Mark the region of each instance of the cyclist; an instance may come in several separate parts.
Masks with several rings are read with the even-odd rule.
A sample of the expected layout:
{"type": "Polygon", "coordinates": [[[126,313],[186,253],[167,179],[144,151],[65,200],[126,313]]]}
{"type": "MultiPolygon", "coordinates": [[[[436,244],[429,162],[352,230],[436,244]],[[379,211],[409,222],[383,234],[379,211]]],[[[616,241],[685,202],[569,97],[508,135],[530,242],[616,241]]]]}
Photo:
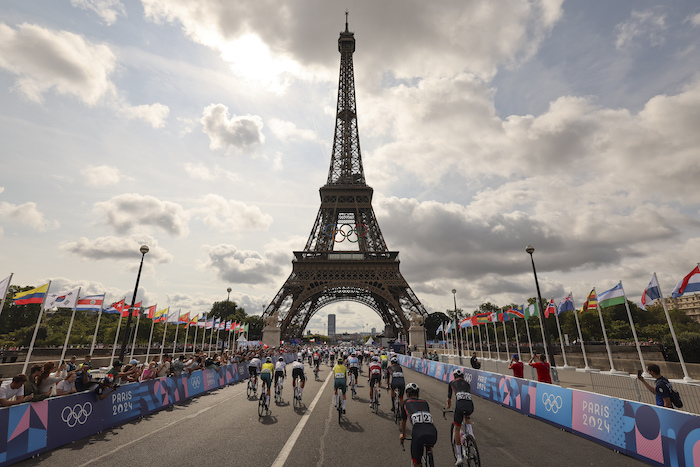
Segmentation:
{"type": "Polygon", "coordinates": [[[280,384],[280,391],[282,388],[283,382],[287,375],[286,370],[286,362],[285,364],[284,359],[281,355],[275,365],[274,382],[276,388],[278,381],[281,377],[282,381],[280,384]]]}
{"type": "Polygon", "coordinates": [[[382,376],[387,378],[387,370],[389,361],[388,358],[386,351],[382,351],[380,359],[381,359],[382,376]]]}
{"type": "Polygon", "coordinates": [[[397,356],[392,356],[390,361],[391,365],[388,368],[388,373],[387,390],[391,390],[392,407],[391,410],[394,411],[396,392],[398,392],[399,402],[400,406],[403,406],[403,398],[405,387],[405,382],[402,367],[399,365],[397,356]]]}
{"type": "Polygon", "coordinates": [[[470,391],[470,384],[464,378],[464,373],[460,368],[456,368],[453,372],[454,379],[448,384],[447,408],[451,408],[452,394],[454,391],[456,401],[454,413],[454,437],[457,461],[455,465],[463,465],[461,448],[460,429],[464,418],[466,418],[466,428],[468,433],[473,436],[473,431],[470,416],[474,412],[474,407],[470,391]]]}
{"type": "Polygon", "coordinates": [[[356,390],[357,383],[359,375],[359,369],[360,365],[359,361],[357,357],[351,354],[351,355],[347,357],[346,362],[347,362],[347,366],[350,372],[354,377],[354,390],[356,390]]]}
{"type": "Polygon", "coordinates": [[[296,387],[296,383],[297,377],[300,381],[299,398],[301,398],[305,384],[305,380],[306,380],[304,372],[303,356],[298,356],[297,361],[292,364],[292,374],[293,382],[292,380],[293,388],[296,387]]]}
{"type": "Polygon", "coordinates": [[[262,366],[260,374],[263,384],[267,389],[266,395],[267,393],[267,404],[269,407],[270,399],[270,389],[272,381],[273,372],[275,371],[275,366],[273,365],[271,357],[266,357],[265,362],[262,366]]]}
{"type": "Polygon", "coordinates": [[[343,397],[342,412],[345,413],[346,405],[347,376],[347,368],[343,364],[342,358],[339,358],[336,364],[333,369],[334,377],[334,401],[337,407],[338,399],[338,389],[341,388],[343,397]]]}
{"type": "MultiPolygon", "coordinates": [[[[382,368],[380,363],[378,357],[373,357],[369,365],[369,375],[370,397],[370,407],[372,407],[372,403],[374,392],[374,388],[375,384],[378,388],[381,386],[381,374],[382,368]]],[[[379,393],[378,396],[379,399],[379,393]]]]}
{"type": "Polygon", "coordinates": [[[329,355],[329,365],[330,365],[334,364],[335,360],[335,350],[333,349],[331,349],[329,355]]]}
{"type": "Polygon", "coordinates": [[[359,364],[360,369],[360,373],[362,371],[361,369],[362,367],[364,355],[363,352],[358,350],[356,354],[359,364]]]}
{"type": "Polygon", "coordinates": [[[314,352],[312,357],[313,359],[313,364],[317,371],[318,371],[320,364],[320,354],[317,350],[316,352],[314,352]]]}
{"type": "Polygon", "coordinates": [[[260,370],[262,363],[258,355],[255,355],[254,358],[249,361],[249,368],[248,366],[250,378],[253,378],[256,389],[257,387],[257,376],[260,370]]]}
{"type": "Polygon", "coordinates": [[[424,447],[432,452],[432,448],[437,440],[437,431],[434,425],[427,401],[419,398],[419,389],[416,383],[408,383],[405,388],[407,397],[403,404],[400,440],[403,441],[406,433],[406,420],[410,419],[412,427],[411,455],[414,466],[419,466],[424,447]]]}

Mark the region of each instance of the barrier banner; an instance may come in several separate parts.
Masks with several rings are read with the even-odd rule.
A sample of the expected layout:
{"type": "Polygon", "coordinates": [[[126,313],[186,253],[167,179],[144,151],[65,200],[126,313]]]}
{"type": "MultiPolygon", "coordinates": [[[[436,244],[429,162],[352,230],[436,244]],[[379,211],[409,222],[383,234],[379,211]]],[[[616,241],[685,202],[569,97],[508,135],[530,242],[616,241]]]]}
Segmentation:
{"type": "Polygon", "coordinates": [[[700,417],[689,413],[579,390],[567,388],[433,361],[424,361],[410,356],[398,355],[401,365],[442,381],[450,382],[454,368],[462,369],[474,395],[500,404],[527,415],[541,420],[653,465],[680,467],[700,465],[700,417]]]}
{"type": "MultiPolygon", "coordinates": [[[[0,409],[0,466],[8,465],[124,423],[221,387],[247,379],[249,375],[247,363],[238,363],[215,369],[200,370],[178,377],[167,377],[126,384],[111,392],[101,401],[93,391],[51,398],[40,402],[27,403],[0,409]]],[[[291,361],[293,354],[285,354],[285,361],[291,361]]]]}

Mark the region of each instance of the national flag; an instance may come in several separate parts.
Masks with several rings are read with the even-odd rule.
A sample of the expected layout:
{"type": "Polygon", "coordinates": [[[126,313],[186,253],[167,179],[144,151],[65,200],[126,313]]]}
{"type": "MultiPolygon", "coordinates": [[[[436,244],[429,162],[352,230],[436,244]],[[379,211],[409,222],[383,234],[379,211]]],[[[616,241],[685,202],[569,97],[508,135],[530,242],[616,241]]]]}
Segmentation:
{"type": "Polygon", "coordinates": [[[557,309],[553,298],[551,298],[545,309],[544,316],[546,318],[548,318],[550,314],[555,314],[557,309]]]}
{"type": "Polygon", "coordinates": [[[592,289],[592,290],[589,294],[586,301],[582,307],[580,313],[582,313],[588,310],[595,309],[597,309],[597,305],[598,303],[596,294],[595,289],[592,289]]]}
{"type": "Polygon", "coordinates": [[[206,324],[206,313],[202,318],[198,319],[197,323],[197,327],[200,328],[205,328],[206,324]]]}
{"type": "Polygon", "coordinates": [[[246,333],[249,331],[249,324],[245,324],[243,328],[243,332],[246,333]]]}
{"type": "Polygon", "coordinates": [[[5,297],[9,288],[12,275],[11,275],[1,281],[0,282],[0,300],[4,300],[5,297]]]}
{"type": "Polygon", "coordinates": [[[46,294],[46,300],[44,300],[44,309],[47,310],[55,307],[58,308],[73,308],[77,303],[79,296],[80,287],[67,292],[52,293],[46,294]]]}
{"type": "Polygon", "coordinates": [[[92,310],[97,311],[101,310],[104,300],[105,294],[97,295],[85,296],[79,299],[77,303],[76,310],[79,311],[87,311],[92,310]]]}
{"type": "Polygon", "coordinates": [[[471,327],[473,326],[473,322],[471,317],[469,317],[462,320],[461,319],[460,326],[462,328],[466,328],[471,327]]]}
{"type": "Polygon", "coordinates": [[[213,330],[220,330],[221,326],[221,321],[218,317],[216,320],[215,318],[213,330]]]}
{"type": "Polygon", "coordinates": [[[148,319],[153,319],[155,318],[156,308],[156,304],[145,309],[144,313],[148,319]]]}
{"type": "Polygon", "coordinates": [[[453,324],[453,323],[454,322],[450,321],[447,328],[446,327],[445,333],[448,334],[452,332],[453,324]]]}
{"type": "Polygon", "coordinates": [[[205,329],[212,329],[214,326],[214,318],[206,320],[205,325],[205,329]]]}
{"type": "Polygon", "coordinates": [[[180,314],[178,320],[178,324],[187,324],[189,321],[189,312],[187,312],[183,314],[180,314]]]}
{"type": "Polygon", "coordinates": [[[507,313],[520,318],[524,318],[525,317],[524,312],[522,304],[521,306],[517,306],[509,308],[507,311],[507,313]]]}
{"type": "Polygon", "coordinates": [[[600,294],[598,297],[599,306],[603,308],[616,305],[625,303],[626,298],[622,286],[621,281],[616,286],[611,289],[600,294]]]}
{"type": "Polygon", "coordinates": [[[16,293],[13,298],[15,305],[21,305],[37,303],[41,304],[43,302],[44,298],[48,291],[49,283],[47,283],[39,287],[22,292],[16,293]]]}
{"type": "Polygon", "coordinates": [[[524,310],[525,319],[529,319],[531,317],[539,316],[539,305],[536,303],[532,303],[534,304],[531,304],[526,308],[524,310]]]}
{"type": "Polygon", "coordinates": [[[653,301],[661,298],[661,294],[659,285],[655,274],[654,274],[645,289],[642,295],[641,302],[641,308],[646,311],[646,306],[653,301]]]}
{"type": "Polygon", "coordinates": [[[509,313],[506,311],[507,312],[499,313],[499,321],[504,322],[509,321],[512,319],[509,313]]]}
{"type": "Polygon", "coordinates": [[[154,317],[154,322],[158,323],[160,322],[164,322],[167,320],[169,313],[169,307],[155,312],[154,317]]]}
{"type": "Polygon", "coordinates": [[[103,310],[103,313],[114,314],[121,314],[123,310],[124,306],[125,299],[123,299],[119,301],[114,303],[107,308],[103,310]]]}
{"type": "Polygon", "coordinates": [[[498,321],[498,313],[494,312],[493,312],[489,314],[489,321],[494,323],[498,321]]]}
{"type": "Polygon", "coordinates": [[[682,281],[677,284],[672,293],[673,298],[677,298],[683,295],[688,292],[700,292],[700,266],[696,266],[682,281]]]}
{"type": "Polygon", "coordinates": [[[441,323],[437,329],[435,335],[437,336],[441,331],[442,333],[444,329],[443,324],[445,323],[441,323]]]}
{"type": "Polygon", "coordinates": [[[129,308],[131,308],[131,313],[133,317],[137,317],[141,306],[142,302],[140,302],[133,305],[135,306],[132,307],[127,307],[122,310],[121,315],[123,317],[128,317],[129,312],[129,308]]]}
{"type": "Polygon", "coordinates": [[[482,312],[484,313],[476,313],[475,318],[476,316],[476,324],[484,324],[489,322],[489,315],[491,315],[487,312],[482,312]]]}
{"type": "Polygon", "coordinates": [[[228,321],[226,322],[225,331],[231,332],[233,327],[235,327],[236,323],[231,321],[228,321]]]}
{"type": "Polygon", "coordinates": [[[198,316],[200,315],[195,315],[191,317],[190,316],[189,325],[190,326],[197,326],[198,324],[198,316]]]}
{"type": "Polygon", "coordinates": [[[557,308],[557,313],[558,315],[564,312],[569,311],[574,311],[574,304],[572,292],[568,295],[568,296],[561,300],[557,308]]]}
{"type": "Polygon", "coordinates": [[[168,313],[166,321],[169,323],[178,324],[179,320],[179,311],[180,310],[172,312],[168,311],[168,313]]]}

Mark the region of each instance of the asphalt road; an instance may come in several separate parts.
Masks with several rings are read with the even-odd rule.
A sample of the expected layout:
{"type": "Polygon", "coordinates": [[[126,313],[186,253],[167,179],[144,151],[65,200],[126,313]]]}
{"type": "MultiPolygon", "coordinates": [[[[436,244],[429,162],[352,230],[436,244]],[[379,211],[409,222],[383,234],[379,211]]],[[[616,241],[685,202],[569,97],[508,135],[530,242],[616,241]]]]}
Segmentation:
{"type": "MultiPolygon", "coordinates": [[[[153,467],[221,465],[240,466],[331,466],[340,465],[387,466],[410,465],[409,444],[403,452],[398,441],[399,430],[393,420],[388,393],[383,389],[378,415],[370,411],[366,372],[360,375],[359,399],[347,401],[347,413],[339,425],[336,411],[332,405],[333,389],[329,367],[322,365],[318,381],[314,381],[313,374],[307,369],[308,382],[304,391],[302,409],[295,410],[291,402],[292,389],[289,380],[283,390],[284,404],[277,406],[273,400],[270,416],[258,419],[257,400],[247,399],[245,384],[232,385],[71,444],[18,464],[23,465],[49,464],[57,466],[81,466],[122,467],[127,464],[153,467]]],[[[619,467],[646,464],[496,404],[476,398],[472,419],[483,466],[562,466],[615,465],[619,467]]],[[[446,384],[406,369],[406,382],[417,382],[421,390],[421,396],[429,402],[438,430],[438,441],[434,450],[436,466],[455,465],[449,442],[450,418],[443,420],[441,409],[445,405],[446,384]]]]}

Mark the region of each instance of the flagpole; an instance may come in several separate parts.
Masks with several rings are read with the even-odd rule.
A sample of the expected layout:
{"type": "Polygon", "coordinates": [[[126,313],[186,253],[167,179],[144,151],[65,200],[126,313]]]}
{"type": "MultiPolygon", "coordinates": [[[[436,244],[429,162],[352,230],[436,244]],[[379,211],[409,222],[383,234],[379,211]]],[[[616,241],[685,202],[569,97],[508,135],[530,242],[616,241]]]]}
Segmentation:
{"type": "Polygon", "coordinates": [[[199,328],[198,324],[199,320],[199,316],[197,314],[197,321],[195,324],[195,332],[193,338],[193,350],[192,355],[193,353],[194,355],[196,346],[198,329],[199,328]]]}
{"type": "Polygon", "coordinates": [[[0,313],[1,315],[3,308],[4,310],[4,306],[6,299],[7,294],[14,273],[11,273],[8,279],[7,287],[2,295],[2,299],[0,303],[0,313]]]}
{"type": "Polygon", "coordinates": [[[508,345],[506,329],[505,320],[505,316],[503,317],[504,321],[502,321],[503,328],[504,334],[504,339],[506,351],[506,355],[505,360],[509,359],[508,358],[509,353],[509,349],[508,345]]]}
{"type": "Polygon", "coordinates": [[[74,321],[78,301],[80,294],[81,287],[79,287],[78,290],[73,307],[72,313],[67,332],[66,338],[64,344],[59,362],[61,363],[64,361],[71,332],[74,321]]]}
{"type": "Polygon", "coordinates": [[[206,331],[206,324],[208,320],[207,316],[205,313],[204,318],[203,328],[202,341],[201,347],[202,353],[204,350],[205,339],[206,331]]]}
{"type": "Polygon", "coordinates": [[[190,320],[191,322],[188,312],[188,317],[186,325],[186,333],[185,342],[183,348],[183,354],[181,355],[185,356],[186,352],[186,347],[188,339],[189,330],[190,324],[190,320]]]}
{"type": "Polygon", "coordinates": [[[92,355],[96,344],[96,340],[103,310],[103,305],[105,297],[106,294],[103,294],[103,298],[98,315],[95,329],[92,342],[90,351],[90,355],[92,355]]]}
{"type": "MultiPolygon", "coordinates": [[[[488,327],[488,322],[483,324],[485,324],[485,332],[487,339],[487,345],[489,358],[487,359],[492,360],[492,355],[490,345],[490,335],[488,327]]],[[[490,320],[490,314],[489,316],[489,322],[490,320]]]]}
{"type": "Polygon", "coordinates": [[[146,366],[147,366],[149,362],[151,343],[152,345],[152,339],[155,321],[156,317],[155,314],[157,311],[157,303],[154,309],[154,314],[152,319],[152,323],[147,347],[147,353],[145,358],[145,362],[146,366]]]}
{"type": "Polygon", "coordinates": [[[173,343],[172,351],[172,355],[174,356],[176,352],[177,339],[179,330],[179,326],[180,322],[179,323],[181,308],[177,313],[176,330],[173,343]]]}
{"type": "MultiPolygon", "coordinates": [[[[130,356],[130,360],[134,360],[134,351],[136,343],[136,339],[140,322],[141,310],[142,307],[140,306],[138,311],[136,325],[135,324],[134,334],[130,356]]],[[[133,309],[132,312],[133,314],[133,309]]]]}
{"type": "MultiPolygon", "coordinates": [[[[589,366],[585,349],[585,344],[582,335],[582,333],[578,316],[578,312],[574,306],[574,313],[579,339],[583,356],[585,365],[584,371],[591,371],[591,368],[589,366]]],[[[573,294],[572,296],[572,303],[573,301],[573,294]]]]}
{"type": "MultiPolygon", "coordinates": [[[[538,316],[540,324],[541,331],[544,351],[546,359],[550,364],[554,363],[553,358],[551,360],[549,355],[547,341],[545,335],[544,327],[546,322],[544,322],[545,318],[542,316],[543,312],[541,304],[538,303],[538,316]]],[[[537,300],[540,300],[539,295],[537,300]]]]}
{"type": "Polygon", "coordinates": [[[516,342],[517,353],[520,360],[521,360],[520,351],[519,339],[518,335],[517,326],[516,321],[517,323],[517,316],[513,318],[514,327],[514,331],[516,342]]]}
{"type": "MultiPolygon", "coordinates": [[[[497,357],[497,361],[500,361],[500,354],[499,343],[497,333],[497,327],[495,323],[495,322],[492,321],[492,322],[494,329],[495,342],[497,357]]],[[[496,312],[496,316],[497,318],[497,314],[496,312]]]]}
{"type": "Polygon", "coordinates": [[[213,319],[212,322],[212,326],[210,334],[209,344],[207,354],[208,357],[212,356],[211,355],[211,350],[213,338],[214,330],[215,325],[216,327],[216,319],[213,319]]]}
{"type": "Polygon", "coordinates": [[[167,328],[168,320],[170,315],[169,306],[165,314],[166,316],[164,328],[162,340],[160,352],[160,361],[162,362],[164,352],[164,348],[166,337],[167,328]]]}
{"type": "Polygon", "coordinates": [[[524,320],[526,325],[526,331],[528,339],[528,344],[530,353],[530,357],[533,358],[534,354],[532,346],[531,337],[528,321],[529,321],[529,316],[528,318],[524,320]]]}
{"type": "MultiPolygon", "coordinates": [[[[566,356],[564,343],[561,329],[560,322],[558,316],[558,310],[555,310],[554,315],[555,313],[555,318],[557,325],[558,332],[560,339],[560,346],[562,351],[562,355],[564,362],[564,366],[561,368],[564,369],[575,368],[569,366],[567,360],[566,356]]],[[[574,312],[575,314],[575,309],[574,312]]]]}
{"type": "MultiPolygon", "coordinates": [[[[603,335],[609,359],[611,369],[610,372],[615,374],[617,371],[614,366],[613,360],[608,340],[600,307],[596,299],[596,308],[598,312],[599,318],[601,325],[603,335]]],[[[595,296],[598,297],[597,291],[595,296]]],[[[593,289],[595,292],[595,287],[593,289]]]]}
{"type": "Polygon", "coordinates": [[[646,366],[642,354],[640,345],[637,334],[635,325],[632,317],[627,298],[620,280],[620,285],[623,293],[625,306],[635,343],[640,361],[643,371],[643,377],[650,377],[646,369],[646,366]]]}
{"type": "Polygon", "coordinates": [[[50,288],[51,282],[50,280],[40,306],[40,310],[39,314],[33,335],[30,344],[25,361],[23,368],[22,373],[26,374],[27,369],[34,346],[40,324],[44,311],[44,304],[50,288]]]}
{"type": "Polygon", "coordinates": [[[694,381],[689,375],[675,332],[665,300],[665,299],[661,291],[660,285],[658,285],[658,280],[656,274],[657,273],[653,273],[654,278],[658,287],[661,301],[669,327],[674,343],[684,374],[684,381],[694,381]]]}
{"type": "MultiPolygon", "coordinates": [[[[111,355],[110,362],[110,367],[114,366],[113,365],[114,358],[116,353],[116,347],[118,340],[121,325],[122,319],[122,315],[123,311],[121,311],[119,311],[119,317],[118,326],[116,331],[115,338],[111,355]]],[[[123,310],[123,306],[122,305],[122,310],[123,310]]]]}

